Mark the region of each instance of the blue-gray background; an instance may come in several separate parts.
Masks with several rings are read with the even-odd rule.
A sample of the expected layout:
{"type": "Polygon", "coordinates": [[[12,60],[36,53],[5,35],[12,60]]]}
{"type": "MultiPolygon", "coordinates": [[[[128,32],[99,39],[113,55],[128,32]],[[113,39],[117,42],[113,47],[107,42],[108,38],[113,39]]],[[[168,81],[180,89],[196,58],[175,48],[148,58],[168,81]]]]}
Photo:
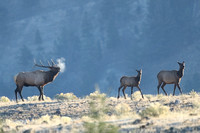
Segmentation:
{"type": "MultiPolygon", "coordinates": [[[[95,0],[20,0],[16,1],[10,0],[1,0],[0,3],[0,67],[0,96],[5,96],[14,99],[14,94],[15,84],[12,77],[21,71],[32,71],[40,68],[33,68],[33,59],[46,61],[51,58],[55,60],[61,57],[65,58],[66,62],[66,69],[64,73],[60,73],[53,83],[49,84],[45,87],[45,95],[52,97],[61,92],[65,93],[72,92],[76,95],[81,97],[87,95],[95,90],[95,84],[98,85],[102,92],[106,93],[111,96],[116,96],[120,78],[123,75],[137,75],[135,69],[143,69],[143,74],[140,87],[145,94],[149,93],[153,94],[157,94],[157,80],[156,76],[159,71],[163,69],[169,70],[178,69],[177,61],[186,61],[185,75],[180,83],[184,93],[188,93],[193,89],[199,92],[199,86],[200,74],[199,70],[200,44],[200,0],[95,0]]],[[[38,89],[30,87],[22,89],[25,97],[39,94],[38,89]]],[[[172,93],[173,85],[169,85],[165,87],[168,93],[172,93]]],[[[130,94],[130,87],[125,91],[130,94]]],[[[178,89],[176,94],[179,94],[178,89]]]]}

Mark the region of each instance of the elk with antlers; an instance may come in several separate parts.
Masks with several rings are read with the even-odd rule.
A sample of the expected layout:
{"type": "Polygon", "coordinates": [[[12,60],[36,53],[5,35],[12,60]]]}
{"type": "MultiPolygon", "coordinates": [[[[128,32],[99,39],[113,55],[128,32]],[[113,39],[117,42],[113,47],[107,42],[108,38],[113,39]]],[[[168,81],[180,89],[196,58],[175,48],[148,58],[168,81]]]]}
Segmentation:
{"type": "Polygon", "coordinates": [[[40,60],[40,65],[35,62],[37,61],[34,61],[35,66],[40,67],[47,68],[51,69],[48,71],[38,70],[30,72],[21,72],[17,74],[14,78],[17,88],[15,90],[16,102],[18,102],[17,99],[17,92],[18,92],[23,102],[24,100],[21,93],[24,85],[25,86],[27,87],[30,86],[36,86],[39,90],[40,93],[39,100],[44,100],[43,95],[43,89],[45,85],[53,81],[56,77],[60,71],[60,67],[56,64],[55,64],[53,60],[51,60],[52,64],[49,63],[49,60],[48,62],[48,66],[43,65],[43,64],[40,60]]]}

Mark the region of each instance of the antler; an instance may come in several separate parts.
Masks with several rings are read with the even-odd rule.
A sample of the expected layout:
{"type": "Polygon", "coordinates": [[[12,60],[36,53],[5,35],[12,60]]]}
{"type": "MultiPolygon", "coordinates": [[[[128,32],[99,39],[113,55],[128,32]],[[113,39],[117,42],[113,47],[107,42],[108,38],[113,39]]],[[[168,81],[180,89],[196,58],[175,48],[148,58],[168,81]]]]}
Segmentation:
{"type": "Polygon", "coordinates": [[[51,59],[52,64],[53,65],[51,66],[56,65],[53,60],[54,59],[51,59]]]}
{"type": "Polygon", "coordinates": [[[47,61],[49,66],[51,66],[50,62],[48,61],[47,61]]]}
{"type": "Polygon", "coordinates": [[[53,66],[48,65],[50,66],[47,66],[43,65],[42,61],[40,59],[40,64],[37,64],[35,58],[34,60],[34,65],[38,67],[51,68],[53,66]]]}

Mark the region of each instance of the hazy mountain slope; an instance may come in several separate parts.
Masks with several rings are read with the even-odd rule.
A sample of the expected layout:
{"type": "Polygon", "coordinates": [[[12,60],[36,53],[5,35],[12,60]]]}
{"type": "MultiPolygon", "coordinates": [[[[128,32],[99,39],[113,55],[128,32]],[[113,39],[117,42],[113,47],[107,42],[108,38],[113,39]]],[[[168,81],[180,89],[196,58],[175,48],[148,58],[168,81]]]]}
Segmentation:
{"type": "MultiPolygon", "coordinates": [[[[45,61],[52,58],[55,60],[63,56],[66,60],[66,71],[58,76],[54,82],[46,86],[45,95],[52,96],[61,92],[72,92],[79,96],[83,96],[93,91],[95,84],[98,84],[102,91],[115,96],[119,84],[119,80],[122,75],[136,75],[135,69],[143,68],[143,74],[141,86],[144,93],[149,93],[156,92],[157,81],[156,76],[160,69],[178,69],[178,65],[176,61],[186,61],[186,70],[182,82],[183,93],[194,89],[198,90],[198,82],[193,81],[199,79],[200,76],[198,72],[199,61],[199,44],[200,2],[193,0],[190,1],[172,0],[163,1],[159,0],[150,1],[144,0],[130,1],[112,0],[108,1],[104,0],[94,1],[90,0],[82,1],[63,0],[59,1],[47,0],[42,1],[38,0],[32,1],[23,0],[12,2],[0,2],[0,41],[1,43],[0,48],[1,55],[0,59],[2,64],[0,73],[4,77],[0,80],[2,93],[0,94],[13,98],[14,94],[15,85],[13,81],[13,76],[20,71],[31,71],[39,68],[32,68],[33,64],[33,59],[45,61]]],[[[26,89],[22,92],[25,96],[38,94],[37,89],[26,89]]],[[[172,92],[171,85],[166,91],[172,92]]]]}

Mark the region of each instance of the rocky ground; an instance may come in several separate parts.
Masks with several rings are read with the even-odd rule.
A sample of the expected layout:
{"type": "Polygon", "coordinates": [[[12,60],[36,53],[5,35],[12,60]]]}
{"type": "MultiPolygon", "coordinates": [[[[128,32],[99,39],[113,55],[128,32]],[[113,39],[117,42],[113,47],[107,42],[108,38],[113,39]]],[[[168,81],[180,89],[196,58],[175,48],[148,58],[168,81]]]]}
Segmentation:
{"type": "MultiPolygon", "coordinates": [[[[200,106],[199,102],[200,98],[196,92],[187,95],[175,96],[165,96],[161,95],[159,96],[145,95],[145,99],[141,99],[140,96],[135,95],[131,101],[130,97],[127,99],[106,98],[105,103],[99,107],[100,111],[103,107],[109,108],[105,115],[108,116],[102,119],[105,123],[114,125],[119,128],[118,132],[126,133],[131,132],[196,132],[200,131],[200,112],[199,114],[200,106]]],[[[0,103],[0,115],[2,131],[13,132],[80,132],[84,132],[84,128],[83,124],[91,112],[91,101],[95,99],[91,99],[83,98],[85,99],[67,100],[68,101],[62,100],[63,101],[54,100],[39,102],[30,101],[17,103],[13,102],[5,103],[0,103]],[[56,121],[55,116],[59,116],[57,118],[58,120],[56,121]]]]}

